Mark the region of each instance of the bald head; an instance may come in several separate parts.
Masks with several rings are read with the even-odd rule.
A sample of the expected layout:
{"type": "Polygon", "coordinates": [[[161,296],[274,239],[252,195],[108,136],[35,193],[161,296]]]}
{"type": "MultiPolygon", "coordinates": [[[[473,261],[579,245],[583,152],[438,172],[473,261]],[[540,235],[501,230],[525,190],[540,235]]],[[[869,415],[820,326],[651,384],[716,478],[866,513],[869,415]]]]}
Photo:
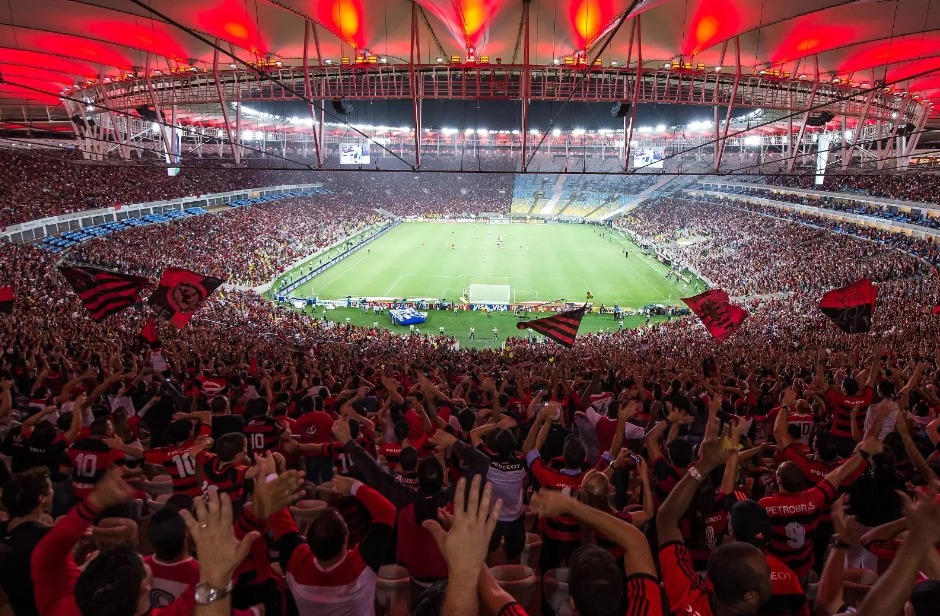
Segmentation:
{"type": "Polygon", "coordinates": [[[791,461],[786,461],[779,466],[776,472],[777,481],[781,489],[786,492],[798,492],[803,489],[805,482],[805,477],[802,471],[797,464],[791,461]]]}

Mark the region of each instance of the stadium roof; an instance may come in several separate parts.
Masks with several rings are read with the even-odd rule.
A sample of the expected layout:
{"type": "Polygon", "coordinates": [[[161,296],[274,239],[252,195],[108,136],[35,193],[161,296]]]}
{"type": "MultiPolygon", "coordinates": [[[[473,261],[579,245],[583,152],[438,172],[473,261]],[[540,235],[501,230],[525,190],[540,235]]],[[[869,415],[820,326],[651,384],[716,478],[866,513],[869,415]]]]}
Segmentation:
{"type": "MultiPolygon", "coordinates": [[[[85,0],[9,0],[0,10],[0,71],[7,83],[0,86],[0,104],[55,104],[62,88],[86,79],[120,76],[155,60],[170,67],[192,65],[202,69],[212,62],[213,49],[193,34],[217,41],[232,53],[247,61],[271,60],[297,66],[303,56],[305,19],[316,24],[321,59],[337,62],[358,52],[380,56],[391,64],[409,61],[411,26],[411,0],[85,0]]],[[[738,36],[742,66],[749,70],[777,70],[814,77],[817,64],[821,78],[841,77],[858,83],[902,80],[898,87],[935,99],[940,98],[940,1],[925,0],[534,0],[530,1],[530,63],[543,65],[581,52],[593,53],[626,13],[628,22],[642,16],[642,56],[645,65],[677,61],[731,67],[735,60],[726,45],[738,36]]],[[[522,0],[417,0],[420,10],[421,62],[434,62],[438,57],[465,56],[470,46],[479,54],[520,62],[522,0]]],[[[626,62],[632,28],[622,26],[601,55],[603,63],[626,62]]]]}

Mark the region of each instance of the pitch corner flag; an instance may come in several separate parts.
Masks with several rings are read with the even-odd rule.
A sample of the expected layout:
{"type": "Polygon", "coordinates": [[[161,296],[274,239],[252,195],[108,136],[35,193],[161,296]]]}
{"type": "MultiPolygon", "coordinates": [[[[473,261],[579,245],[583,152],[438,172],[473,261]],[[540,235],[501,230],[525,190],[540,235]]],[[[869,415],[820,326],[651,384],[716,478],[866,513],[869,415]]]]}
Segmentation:
{"type": "Polygon", "coordinates": [[[540,333],[560,344],[570,348],[573,344],[587,307],[586,304],[580,308],[560,313],[547,317],[531,321],[518,323],[517,328],[521,330],[531,329],[540,333]]]}
{"type": "Polygon", "coordinates": [[[872,284],[871,279],[863,279],[847,286],[825,293],[819,304],[820,310],[834,322],[844,333],[867,333],[871,328],[873,315],[876,303],[878,288],[872,284]]]}
{"type": "Polygon", "coordinates": [[[722,342],[731,336],[734,332],[738,330],[748,315],[747,311],[731,303],[728,295],[725,291],[718,289],[712,289],[689,298],[682,298],[683,302],[696,314],[716,341],[722,342]]]}

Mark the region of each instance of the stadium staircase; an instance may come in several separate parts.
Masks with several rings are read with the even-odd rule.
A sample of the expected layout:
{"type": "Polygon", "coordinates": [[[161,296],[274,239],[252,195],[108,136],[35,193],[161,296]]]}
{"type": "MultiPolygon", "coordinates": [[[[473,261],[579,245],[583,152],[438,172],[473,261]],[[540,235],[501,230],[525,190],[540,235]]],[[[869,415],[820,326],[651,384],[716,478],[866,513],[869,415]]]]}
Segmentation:
{"type": "Polygon", "coordinates": [[[636,208],[646,201],[670,193],[676,192],[695,181],[698,176],[676,176],[670,175],[664,177],[660,180],[636,195],[625,205],[605,216],[603,220],[611,220],[636,208]],[[682,186],[673,186],[674,182],[680,183],[682,186]],[[665,190],[668,185],[669,190],[665,190]]]}
{"type": "Polygon", "coordinates": [[[549,200],[539,213],[543,215],[554,215],[553,211],[555,207],[564,195],[564,185],[568,178],[568,174],[559,174],[554,184],[552,197],[549,200]]]}

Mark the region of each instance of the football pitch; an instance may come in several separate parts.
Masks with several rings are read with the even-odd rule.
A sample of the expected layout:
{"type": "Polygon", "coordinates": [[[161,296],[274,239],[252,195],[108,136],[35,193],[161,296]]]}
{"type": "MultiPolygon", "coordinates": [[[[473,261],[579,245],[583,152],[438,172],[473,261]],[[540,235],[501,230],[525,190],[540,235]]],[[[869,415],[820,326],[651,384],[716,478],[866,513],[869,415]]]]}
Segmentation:
{"type": "Polygon", "coordinates": [[[683,283],[665,279],[667,268],[656,260],[644,255],[634,243],[617,232],[601,226],[574,224],[504,224],[407,222],[393,229],[361,250],[310,280],[291,294],[295,297],[316,297],[323,300],[357,297],[400,299],[405,298],[440,298],[456,302],[471,284],[510,285],[513,302],[584,301],[588,292],[593,294],[593,304],[639,309],[648,304],[676,304],[680,298],[694,293],[694,285],[683,291],[683,283]]]}

